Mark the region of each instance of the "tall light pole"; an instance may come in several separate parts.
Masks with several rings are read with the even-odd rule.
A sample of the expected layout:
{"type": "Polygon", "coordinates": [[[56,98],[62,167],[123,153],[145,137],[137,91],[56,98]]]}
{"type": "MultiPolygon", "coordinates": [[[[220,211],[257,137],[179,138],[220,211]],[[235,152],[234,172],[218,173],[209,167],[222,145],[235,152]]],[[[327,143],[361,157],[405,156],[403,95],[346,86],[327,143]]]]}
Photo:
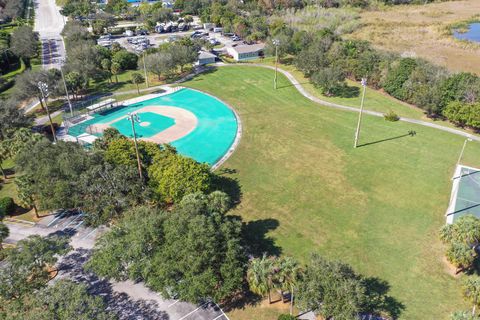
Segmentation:
{"type": "Polygon", "coordinates": [[[461,152],[457,161],[457,168],[460,163],[464,153],[467,143],[468,142],[473,140],[470,138],[466,138],[464,142],[463,146],[461,150],[461,152]]]}
{"type": "Polygon", "coordinates": [[[280,43],[281,42],[277,39],[273,39],[272,42],[275,47],[275,68],[274,85],[274,89],[277,89],[277,79],[278,61],[278,47],[280,43]]]}
{"type": "Polygon", "coordinates": [[[143,51],[143,61],[144,71],[144,75],[147,89],[148,87],[149,89],[149,85],[147,72],[145,60],[145,51],[143,51]]]}
{"type": "Polygon", "coordinates": [[[48,89],[48,84],[44,82],[40,81],[37,84],[39,90],[40,90],[45,106],[45,107],[49,120],[52,133],[54,142],[57,142],[55,130],[53,124],[53,123],[48,107],[47,98],[49,94],[48,89]]]}
{"type": "Polygon", "coordinates": [[[143,177],[139,152],[138,147],[136,136],[135,126],[135,122],[139,123],[140,122],[140,118],[136,112],[129,112],[126,119],[131,122],[133,136],[136,153],[138,167],[139,177],[140,175],[140,180],[143,181],[143,177]]]}
{"type": "MultiPolygon", "coordinates": [[[[72,105],[70,100],[68,91],[65,78],[64,75],[63,68],[61,64],[60,66],[60,70],[64,87],[65,92],[67,101],[69,106],[70,112],[70,114],[73,118],[73,110],[72,105]]],[[[63,58],[60,62],[63,64],[64,62],[63,58]]]]}
{"type": "Polygon", "coordinates": [[[358,119],[356,131],[355,135],[354,148],[357,148],[360,134],[360,129],[363,111],[365,94],[366,92],[367,83],[367,79],[362,77],[361,84],[363,86],[363,90],[362,94],[360,110],[358,119]]]}

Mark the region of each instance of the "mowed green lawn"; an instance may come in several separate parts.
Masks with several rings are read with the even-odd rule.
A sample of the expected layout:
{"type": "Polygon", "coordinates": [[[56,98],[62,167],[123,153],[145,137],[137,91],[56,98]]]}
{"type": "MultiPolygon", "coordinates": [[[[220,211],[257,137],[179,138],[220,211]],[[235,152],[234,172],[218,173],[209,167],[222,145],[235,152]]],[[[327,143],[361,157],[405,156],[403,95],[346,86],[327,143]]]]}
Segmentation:
{"type": "MultiPolygon", "coordinates": [[[[281,74],[278,91],[273,90],[273,71],[261,68],[237,66],[220,68],[208,74],[201,75],[184,85],[213,94],[235,108],[241,117],[244,131],[239,147],[222,168],[234,169],[229,175],[239,180],[242,192],[242,200],[233,213],[241,215],[246,221],[254,221],[259,225],[279,225],[267,234],[284,253],[306,262],[310,252],[318,252],[332,259],[339,259],[352,265],[358,272],[385,280],[392,286],[389,294],[406,306],[400,319],[446,319],[452,311],[467,308],[461,296],[459,283],[461,279],[454,278],[444,260],[443,247],[438,238],[438,231],[445,222],[444,214],[448,204],[451,187],[450,179],[464,138],[433,129],[399,122],[387,122],[382,118],[364,116],[360,143],[374,143],[356,149],[352,147],[357,114],[323,107],[303,98],[281,74]],[[405,136],[409,130],[416,130],[416,137],[405,136]]],[[[474,142],[469,144],[465,154],[465,162],[471,165],[480,165],[480,146],[474,142]]],[[[250,319],[248,314],[255,314],[257,319],[272,319],[259,316],[258,310],[247,309],[230,312],[232,319],[250,319]]]]}

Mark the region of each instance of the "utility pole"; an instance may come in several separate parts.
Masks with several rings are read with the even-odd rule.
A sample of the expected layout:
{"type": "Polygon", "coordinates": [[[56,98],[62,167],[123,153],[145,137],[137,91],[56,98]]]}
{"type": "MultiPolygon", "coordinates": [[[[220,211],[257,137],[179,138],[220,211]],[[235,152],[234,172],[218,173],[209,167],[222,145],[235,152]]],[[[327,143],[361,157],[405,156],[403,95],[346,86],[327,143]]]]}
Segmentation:
{"type": "Polygon", "coordinates": [[[147,72],[145,60],[145,51],[143,51],[143,61],[144,71],[144,75],[147,89],[148,87],[149,89],[149,85],[147,72]]]}
{"type": "Polygon", "coordinates": [[[354,148],[357,148],[360,134],[360,129],[363,111],[365,94],[366,93],[367,79],[362,77],[361,84],[363,86],[363,90],[359,115],[356,131],[355,135],[354,148]]]}
{"type": "Polygon", "coordinates": [[[277,89],[277,82],[278,58],[278,47],[280,43],[281,42],[277,39],[273,39],[272,42],[275,47],[275,68],[274,85],[274,89],[277,89]]]}
{"type": "Polygon", "coordinates": [[[140,179],[143,183],[143,177],[141,164],[136,135],[135,126],[135,122],[139,123],[140,119],[137,113],[135,112],[130,112],[127,117],[126,119],[131,122],[133,136],[136,153],[138,168],[140,179]]]}
{"type": "Polygon", "coordinates": [[[52,119],[48,108],[47,98],[49,94],[48,89],[48,84],[44,82],[40,81],[37,84],[42,96],[45,106],[45,107],[49,120],[52,133],[54,142],[56,143],[57,142],[55,129],[53,125],[52,119]]]}
{"type": "MultiPolygon", "coordinates": [[[[70,114],[73,118],[73,110],[72,105],[70,100],[68,91],[65,78],[64,75],[63,68],[61,64],[60,69],[60,70],[64,87],[67,101],[69,106],[70,112],[70,114]]],[[[65,61],[61,61],[62,63],[65,61]]]]}

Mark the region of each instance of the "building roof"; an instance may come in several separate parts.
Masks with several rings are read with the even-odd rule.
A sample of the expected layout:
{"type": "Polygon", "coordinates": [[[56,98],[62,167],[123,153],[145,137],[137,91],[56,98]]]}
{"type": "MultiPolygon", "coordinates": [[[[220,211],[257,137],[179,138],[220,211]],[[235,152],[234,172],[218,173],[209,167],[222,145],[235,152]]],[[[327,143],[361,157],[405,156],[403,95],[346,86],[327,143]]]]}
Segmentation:
{"type": "Polygon", "coordinates": [[[198,58],[199,60],[201,59],[205,59],[216,58],[216,55],[213,54],[209,52],[205,51],[200,51],[198,58]]]}
{"type": "Polygon", "coordinates": [[[240,54],[245,53],[250,53],[260,51],[264,49],[265,45],[266,44],[261,43],[260,44],[248,45],[242,45],[234,47],[231,49],[233,50],[240,54]]]}

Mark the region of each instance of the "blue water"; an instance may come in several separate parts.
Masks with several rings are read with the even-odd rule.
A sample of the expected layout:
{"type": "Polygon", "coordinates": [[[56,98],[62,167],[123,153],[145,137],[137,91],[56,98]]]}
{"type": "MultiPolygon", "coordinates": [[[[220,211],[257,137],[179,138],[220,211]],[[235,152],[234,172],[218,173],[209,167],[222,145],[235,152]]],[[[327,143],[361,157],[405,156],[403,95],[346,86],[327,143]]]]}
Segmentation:
{"type": "Polygon", "coordinates": [[[476,42],[480,42],[480,23],[474,23],[470,24],[469,29],[466,33],[460,33],[456,31],[454,31],[454,36],[458,39],[462,40],[466,40],[476,42]]]}
{"type": "MultiPolygon", "coordinates": [[[[177,150],[181,154],[192,158],[199,162],[204,162],[213,165],[225,155],[235,140],[238,126],[235,115],[229,107],[220,101],[206,94],[190,89],[183,89],[174,93],[116,109],[94,115],[94,119],[88,120],[69,129],[69,134],[75,136],[85,133],[87,127],[94,123],[107,123],[124,116],[128,113],[144,107],[153,105],[158,106],[170,106],[182,108],[191,112],[195,115],[198,121],[197,126],[194,130],[187,135],[171,143],[177,150]]],[[[156,122],[150,121],[142,115],[146,113],[140,113],[141,121],[145,121],[152,122],[148,130],[154,130],[156,134],[170,126],[162,119],[160,126],[156,127],[156,122]]],[[[124,119],[120,119],[116,122],[123,121],[128,122],[124,119]]],[[[136,128],[140,128],[137,124],[136,128]]]]}

